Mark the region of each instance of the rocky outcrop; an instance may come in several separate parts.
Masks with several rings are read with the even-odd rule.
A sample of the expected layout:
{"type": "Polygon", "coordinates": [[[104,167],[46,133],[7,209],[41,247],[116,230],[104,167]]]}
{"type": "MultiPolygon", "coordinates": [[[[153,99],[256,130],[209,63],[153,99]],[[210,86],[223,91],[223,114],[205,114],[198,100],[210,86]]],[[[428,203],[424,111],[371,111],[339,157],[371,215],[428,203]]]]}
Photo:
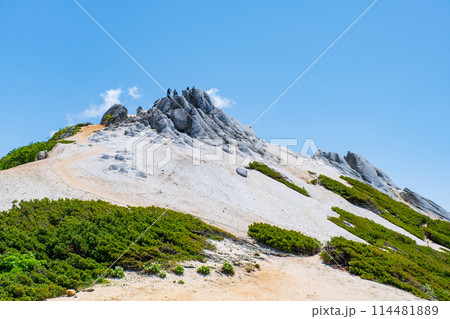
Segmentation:
{"type": "MultiPolygon", "coordinates": [[[[393,182],[386,173],[372,165],[367,159],[360,155],[349,151],[343,159],[338,153],[319,151],[314,154],[313,158],[319,160],[328,165],[336,168],[344,175],[361,180],[380,191],[389,195],[395,198],[398,198],[398,191],[400,190],[393,182]]],[[[450,220],[450,213],[435,203],[406,188],[401,192],[399,194],[401,198],[413,206],[421,210],[435,215],[445,219],[450,220]]]]}
{"type": "Polygon", "coordinates": [[[48,158],[48,152],[46,151],[40,151],[37,156],[36,159],[37,160],[43,160],[47,158],[48,158]]]}
{"type": "Polygon", "coordinates": [[[395,184],[391,180],[384,172],[379,169],[375,167],[366,159],[362,156],[353,152],[349,151],[345,157],[344,157],[349,166],[359,174],[363,180],[375,188],[387,194],[391,194],[389,187],[396,188],[395,184]]]}
{"type": "Polygon", "coordinates": [[[241,167],[237,167],[236,170],[237,174],[241,176],[246,178],[248,174],[248,173],[246,169],[241,167]]]}
{"type": "Polygon", "coordinates": [[[420,195],[406,188],[400,193],[401,198],[410,204],[419,209],[426,212],[434,214],[440,217],[445,219],[450,220],[450,213],[446,210],[432,201],[423,197],[420,195]]]}
{"type": "Polygon", "coordinates": [[[156,130],[159,134],[172,139],[178,144],[187,144],[192,145],[192,138],[207,144],[222,146],[224,151],[233,153],[232,149],[236,149],[237,151],[246,155],[265,155],[266,147],[265,143],[257,137],[251,128],[228,116],[222,109],[215,107],[207,93],[197,88],[189,90],[184,90],[181,95],[166,97],[157,100],[147,112],[139,108],[136,115],[127,116],[126,108],[120,105],[115,105],[102,117],[102,124],[108,126],[113,125],[126,126],[125,135],[134,136],[146,127],[150,127],[156,130]]]}
{"type": "Polygon", "coordinates": [[[319,150],[314,154],[313,158],[317,160],[321,160],[326,164],[334,167],[341,171],[343,175],[346,175],[354,178],[361,179],[361,177],[358,172],[357,172],[350,167],[343,157],[342,158],[339,154],[332,152],[326,152],[319,150]]]}
{"type": "Polygon", "coordinates": [[[386,173],[372,165],[367,159],[360,155],[349,151],[346,156],[342,157],[338,154],[333,152],[326,152],[319,150],[314,154],[313,159],[319,160],[328,165],[337,168],[342,174],[365,182],[380,191],[387,194],[394,196],[392,189],[398,189],[398,188],[387,175],[386,173]]]}
{"type": "Polygon", "coordinates": [[[101,120],[101,124],[106,126],[117,125],[124,121],[127,117],[128,115],[128,111],[125,106],[124,106],[120,104],[115,104],[104,114],[101,120]]]}

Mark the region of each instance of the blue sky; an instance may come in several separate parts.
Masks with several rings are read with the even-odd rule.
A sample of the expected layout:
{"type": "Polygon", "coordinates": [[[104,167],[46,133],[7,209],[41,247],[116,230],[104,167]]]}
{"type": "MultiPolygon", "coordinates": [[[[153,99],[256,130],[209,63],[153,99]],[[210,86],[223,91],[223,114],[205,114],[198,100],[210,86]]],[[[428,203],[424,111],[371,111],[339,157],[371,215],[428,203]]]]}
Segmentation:
{"type": "MultiPolygon", "coordinates": [[[[381,0],[253,127],[261,138],[314,138],[319,148],[344,154],[349,150],[359,153],[384,170],[400,187],[408,187],[450,209],[449,129],[450,105],[450,2],[446,0],[421,1],[409,0],[381,0]]],[[[182,89],[193,85],[205,90],[216,88],[219,94],[233,102],[225,111],[249,125],[270,105],[373,1],[192,1],[78,1],[165,87],[182,89]]],[[[21,145],[48,138],[50,132],[67,125],[68,120],[98,122],[99,117],[88,118],[79,114],[96,115],[92,110],[118,100],[133,112],[139,104],[148,109],[164,92],[119,49],[86,15],[73,1],[0,1],[0,97],[0,156],[21,145]],[[128,88],[137,87],[138,99],[128,94],[128,88]]]]}

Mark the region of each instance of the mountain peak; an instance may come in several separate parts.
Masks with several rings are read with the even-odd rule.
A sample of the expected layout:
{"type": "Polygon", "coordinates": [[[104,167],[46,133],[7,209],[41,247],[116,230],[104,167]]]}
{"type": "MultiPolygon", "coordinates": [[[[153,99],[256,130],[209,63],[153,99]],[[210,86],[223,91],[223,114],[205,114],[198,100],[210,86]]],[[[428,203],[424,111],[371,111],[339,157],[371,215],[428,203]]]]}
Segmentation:
{"type": "Polygon", "coordinates": [[[207,93],[197,88],[183,90],[181,95],[169,96],[158,99],[149,110],[145,111],[140,107],[135,115],[128,115],[128,111],[123,105],[117,104],[112,106],[104,115],[101,123],[108,127],[126,126],[125,134],[133,136],[145,128],[155,129],[159,134],[172,139],[179,143],[192,144],[191,138],[196,139],[211,145],[222,145],[224,151],[231,151],[229,147],[234,144],[239,152],[249,155],[265,155],[265,144],[255,134],[252,128],[241,123],[237,120],[229,117],[221,108],[216,107],[207,93]]]}

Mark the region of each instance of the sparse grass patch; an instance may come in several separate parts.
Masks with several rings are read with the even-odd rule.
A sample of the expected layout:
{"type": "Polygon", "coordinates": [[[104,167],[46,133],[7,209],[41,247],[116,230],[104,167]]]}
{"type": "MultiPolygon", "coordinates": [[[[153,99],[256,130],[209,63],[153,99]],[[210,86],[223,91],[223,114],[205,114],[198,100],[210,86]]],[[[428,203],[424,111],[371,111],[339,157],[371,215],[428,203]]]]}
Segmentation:
{"type": "Polygon", "coordinates": [[[125,274],[123,268],[119,266],[116,266],[114,270],[112,271],[111,276],[111,277],[116,278],[121,278],[125,277],[125,274]]]}
{"type": "Polygon", "coordinates": [[[210,267],[205,265],[203,265],[197,269],[197,273],[201,274],[202,275],[206,276],[210,274],[210,267]]]}
{"type": "Polygon", "coordinates": [[[281,183],[305,196],[310,197],[309,193],[302,187],[300,187],[289,181],[280,173],[270,168],[266,165],[262,163],[254,161],[249,164],[249,168],[252,169],[256,170],[273,179],[276,180],[281,183]]]}
{"type": "Polygon", "coordinates": [[[177,265],[174,270],[174,273],[179,276],[182,276],[184,273],[184,267],[180,266],[182,265],[177,265]]]}
{"type": "Polygon", "coordinates": [[[248,227],[248,235],[250,236],[259,242],[282,251],[299,255],[316,255],[320,250],[321,246],[317,240],[302,234],[302,233],[296,231],[283,229],[279,227],[270,225],[265,223],[254,223],[248,227]]]}
{"type": "Polygon", "coordinates": [[[225,263],[222,265],[221,272],[227,275],[233,276],[235,274],[235,270],[233,266],[229,263],[225,263]]]}
{"type": "Polygon", "coordinates": [[[153,262],[147,265],[144,264],[143,268],[143,272],[149,274],[154,275],[158,275],[162,270],[162,266],[160,262],[153,262]]]}

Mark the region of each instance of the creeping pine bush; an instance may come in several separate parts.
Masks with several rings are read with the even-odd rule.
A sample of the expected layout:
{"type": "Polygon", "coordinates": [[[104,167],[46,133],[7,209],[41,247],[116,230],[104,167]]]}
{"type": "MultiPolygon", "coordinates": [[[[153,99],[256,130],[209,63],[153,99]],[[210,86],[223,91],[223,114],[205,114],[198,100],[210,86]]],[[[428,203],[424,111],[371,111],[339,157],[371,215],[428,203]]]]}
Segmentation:
{"type": "Polygon", "coordinates": [[[248,227],[248,235],[259,242],[279,250],[299,255],[316,255],[320,250],[321,246],[317,240],[313,238],[296,231],[283,229],[279,227],[270,225],[265,223],[254,223],[248,227]]]}
{"type": "Polygon", "coordinates": [[[445,221],[439,220],[431,220],[431,219],[427,221],[427,225],[423,227],[425,232],[426,237],[436,243],[448,248],[450,248],[450,223],[445,221]]]}
{"type": "Polygon", "coordinates": [[[202,275],[206,275],[205,276],[210,274],[210,267],[205,265],[203,265],[197,269],[197,272],[202,275]]]}
{"type": "Polygon", "coordinates": [[[252,169],[256,170],[273,179],[300,193],[301,194],[310,197],[309,192],[308,194],[307,190],[302,187],[300,187],[289,181],[280,173],[272,169],[266,165],[262,163],[254,161],[249,164],[249,168],[252,169]]]}
{"type": "Polygon", "coordinates": [[[352,273],[366,279],[390,285],[410,292],[421,298],[444,300],[450,300],[450,253],[437,251],[429,247],[417,245],[413,239],[386,228],[366,218],[360,217],[336,207],[332,209],[338,213],[339,217],[329,217],[329,220],[353,234],[365,240],[369,245],[349,240],[342,237],[333,237],[329,243],[324,248],[321,257],[325,263],[332,265],[337,264],[346,268],[352,273]]]}
{"type": "Polygon", "coordinates": [[[82,127],[88,125],[88,123],[84,124],[79,124],[72,126],[68,126],[56,132],[49,140],[50,141],[56,141],[61,140],[64,134],[65,136],[63,137],[67,138],[75,135],[79,132],[82,127]]]}
{"type": "Polygon", "coordinates": [[[37,260],[32,253],[27,254],[13,253],[8,253],[10,254],[0,255],[0,268],[2,272],[5,271],[13,272],[30,271],[34,269],[35,267],[43,265],[46,262],[37,260]]]}
{"type": "Polygon", "coordinates": [[[35,161],[36,158],[39,152],[44,151],[51,151],[57,143],[73,143],[72,141],[60,140],[58,139],[66,133],[70,132],[70,136],[75,135],[81,128],[85,124],[78,124],[74,126],[69,126],[56,132],[48,141],[42,142],[33,142],[26,146],[20,147],[9,152],[7,155],[0,159],[0,171],[8,169],[24,164],[35,161]]]}
{"type": "Polygon", "coordinates": [[[430,220],[429,217],[419,213],[403,203],[399,202],[385,194],[362,182],[347,177],[341,176],[341,178],[348,182],[353,187],[349,187],[337,181],[323,175],[318,176],[319,183],[326,188],[341,196],[354,205],[362,207],[372,211],[378,214],[392,223],[404,229],[419,238],[424,239],[425,235],[423,226],[430,220]]]}
{"type": "Polygon", "coordinates": [[[44,151],[50,151],[58,143],[73,143],[69,141],[52,141],[50,142],[42,142],[30,143],[29,145],[18,148],[11,151],[5,156],[0,159],[0,171],[8,169],[24,164],[35,161],[36,158],[39,152],[44,151]]]}
{"type": "Polygon", "coordinates": [[[222,267],[221,272],[227,275],[233,276],[235,274],[235,270],[233,266],[229,263],[224,263],[222,267]]]}
{"type": "Polygon", "coordinates": [[[335,180],[323,175],[318,175],[317,182],[324,187],[329,190],[341,196],[348,201],[353,204],[360,207],[365,208],[372,211],[377,213],[379,209],[373,199],[368,196],[335,180]]]}
{"type": "Polygon", "coordinates": [[[357,190],[371,197],[376,202],[378,206],[382,208],[382,212],[381,216],[388,220],[396,225],[401,227],[420,238],[423,239],[424,235],[431,240],[450,249],[450,223],[442,220],[434,220],[424,215],[419,213],[405,204],[397,201],[387,195],[360,181],[341,176],[341,178],[345,180],[357,190]]]}
{"type": "Polygon", "coordinates": [[[125,250],[127,252],[118,260],[116,269],[107,272],[107,276],[121,277],[124,270],[139,270],[159,268],[157,273],[161,273],[161,263],[177,263],[188,260],[205,261],[204,249],[210,245],[208,239],[218,240],[232,236],[216,228],[208,225],[193,216],[172,211],[167,211],[152,228],[152,232],[147,233],[127,251],[126,250],[145,229],[161,216],[165,209],[154,207],[120,207],[101,201],[85,201],[73,199],[54,200],[44,199],[42,200],[22,201],[8,211],[0,212],[0,300],[42,300],[63,295],[67,289],[77,289],[88,287],[106,271],[109,265],[117,260],[125,250]]]}

